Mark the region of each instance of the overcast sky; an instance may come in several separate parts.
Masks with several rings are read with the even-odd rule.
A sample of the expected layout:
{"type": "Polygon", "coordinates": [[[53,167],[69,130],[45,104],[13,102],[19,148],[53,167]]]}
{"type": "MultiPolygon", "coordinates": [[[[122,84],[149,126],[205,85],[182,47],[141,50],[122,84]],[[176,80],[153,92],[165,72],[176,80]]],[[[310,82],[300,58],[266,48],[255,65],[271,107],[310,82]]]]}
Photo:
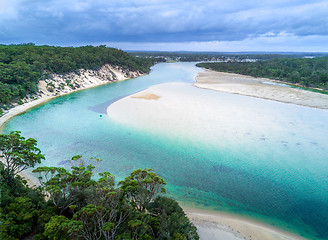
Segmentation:
{"type": "Polygon", "coordinates": [[[203,51],[328,51],[328,0],[314,0],[172,0],[0,0],[0,43],[4,44],[33,42],[37,44],[58,45],[64,46],[95,45],[104,44],[126,50],[180,50],[203,51]]]}

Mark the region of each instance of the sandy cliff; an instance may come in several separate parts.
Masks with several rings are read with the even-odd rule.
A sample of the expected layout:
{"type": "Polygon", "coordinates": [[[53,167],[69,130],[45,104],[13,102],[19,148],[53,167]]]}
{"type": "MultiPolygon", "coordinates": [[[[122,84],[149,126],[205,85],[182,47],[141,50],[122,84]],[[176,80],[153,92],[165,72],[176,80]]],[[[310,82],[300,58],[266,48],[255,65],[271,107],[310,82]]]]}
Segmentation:
{"type": "Polygon", "coordinates": [[[89,70],[81,69],[76,72],[72,72],[68,74],[61,75],[57,74],[50,74],[46,80],[41,80],[38,85],[39,89],[38,98],[39,98],[45,95],[48,96],[54,96],[63,94],[82,89],[108,83],[111,82],[124,80],[142,75],[139,71],[133,71],[135,72],[125,70],[118,66],[112,66],[107,64],[102,66],[99,70],[89,70]]]}
{"type": "Polygon", "coordinates": [[[82,90],[88,88],[112,82],[121,81],[128,79],[137,77],[143,75],[140,71],[128,71],[118,66],[113,66],[108,64],[104,64],[100,69],[96,70],[89,70],[81,69],[77,71],[62,75],[56,74],[49,74],[47,78],[39,82],[38,86],[39,90],[36,94],[29,96],[22,100],[23,104],[19,105],[16,102],[11,109],[4,111],[4,114],[0,118],[0,129],[3,124],[13,117],[49,100],[55,97],[70,93],[74,91],[82,90]]]}

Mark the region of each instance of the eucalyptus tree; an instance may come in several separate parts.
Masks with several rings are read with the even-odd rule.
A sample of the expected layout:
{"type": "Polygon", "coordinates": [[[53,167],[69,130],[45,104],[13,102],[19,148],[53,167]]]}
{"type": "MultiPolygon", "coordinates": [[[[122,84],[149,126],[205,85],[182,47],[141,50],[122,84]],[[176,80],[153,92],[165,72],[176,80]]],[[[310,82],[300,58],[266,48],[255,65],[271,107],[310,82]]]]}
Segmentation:
{"type": "MultiPolygon", "coordinates": [[[[40,182],[41,186],[43,186],[46,193],[52,201],[54,205],[58,210],[59,214],[63,214],[70,206],[77,203],[81,203],[81,198],[78,197],[83,196],[83,190],[97,183],[92,179],[93,173],[95,166],[90,164],[86,166],[83,161],[82,156],[76,155],[70,161],[77,162],[76,166],[72,166],[70,171],[62,167],[49,167],[45,166],[36,168],[33,172],[37,174],[40,182]]],[[[100,161],[97,158],[96,161],[100,161]]]]}
{"type": "Polygon", "coordinates": [[[135,170],[127,177],[122,181],[118,182],[127,198],[134,207],[140,211],[145,210],[147,206],[154,198],[157,194],[166,192],[166,189],[163,187],[166,185],[166,181],[155,173],[152,169],[144,169],[139,169],[135,170]]]}
{"type": "Polygon", "coordinates": [[[17,131],[12,131],[9,135],[1,134],[0,137],[0,157],[4,166],[4,169],[9,175],[14,176],[17,174],[30,167],[34,167],[37,163],[41,163],[41,159],[45,159],[41,153],[40,149],[36,147],[37,143],[35,139],[31,138],[25,139],[22,135],[21,137],[21,132],[17,131]]]}

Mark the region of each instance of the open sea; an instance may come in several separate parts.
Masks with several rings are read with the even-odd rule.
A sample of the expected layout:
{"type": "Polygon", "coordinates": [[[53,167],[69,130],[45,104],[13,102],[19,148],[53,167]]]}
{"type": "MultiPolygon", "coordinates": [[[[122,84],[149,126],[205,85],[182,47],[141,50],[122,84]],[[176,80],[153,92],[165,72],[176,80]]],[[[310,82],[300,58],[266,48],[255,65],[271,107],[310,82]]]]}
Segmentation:
{"type": "Polygon", "coordinates": [[[278,228],[295,233],[309,239],[328,239],[328,111],[232,94],[218,92],[190,87],[186,87],[184,91],[212,102],[222,113],[222,117],[218,118],[202,116],[199,126],[194,126],[192,131],[175,131],[176,137],[162,130],[166,126],[158,126],[158,131],[149,131],[145,128],[135,128],[112,120],[106,115],[107,107],[121,98],[140,91],[157,84],[171,82],[181,82],[191,85],[197,73],[203,71],[192,63],[162,63],[154,66],[150,74],[146,76],[93,88],[60,97],[12,119],[4,128],[5,133],[15,130],[22,131],[23,136],[35,138],[46,159],[41,165],[68,167],[67,162],[72,156],[79,154],[86,158],[95,157],[103,160],[98,168],[99,171],[108,171],[115,175],[118,181],[129,175],[136,168],[151,168],[168,182],[168,194],[183,203],[196,208],[227,212],[267,223],[278,228]]]}

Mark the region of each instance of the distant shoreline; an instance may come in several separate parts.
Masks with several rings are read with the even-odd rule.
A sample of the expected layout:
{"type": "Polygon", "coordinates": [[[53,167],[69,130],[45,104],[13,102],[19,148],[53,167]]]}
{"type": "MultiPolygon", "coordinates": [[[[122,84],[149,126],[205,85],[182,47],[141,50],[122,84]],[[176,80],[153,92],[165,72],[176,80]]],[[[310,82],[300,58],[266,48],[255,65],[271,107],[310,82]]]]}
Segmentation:
{"type": "Polygon", "coordinates": [[[218,72],[206,69],[206,70],[197,74],[196,81],[193,85],[197,87],[217,91],[259,98],[298,105],[315,108],[328,109],[328,95],[317,93],[312,91],[289,87],[287,86],[281,86],[275,83],[281,83],[286,84],[283,82],[278,82],[271,79],[259,78],[232,73],[218,72]],[[265,83],[269,82],[273,84],[265,83]]]}

